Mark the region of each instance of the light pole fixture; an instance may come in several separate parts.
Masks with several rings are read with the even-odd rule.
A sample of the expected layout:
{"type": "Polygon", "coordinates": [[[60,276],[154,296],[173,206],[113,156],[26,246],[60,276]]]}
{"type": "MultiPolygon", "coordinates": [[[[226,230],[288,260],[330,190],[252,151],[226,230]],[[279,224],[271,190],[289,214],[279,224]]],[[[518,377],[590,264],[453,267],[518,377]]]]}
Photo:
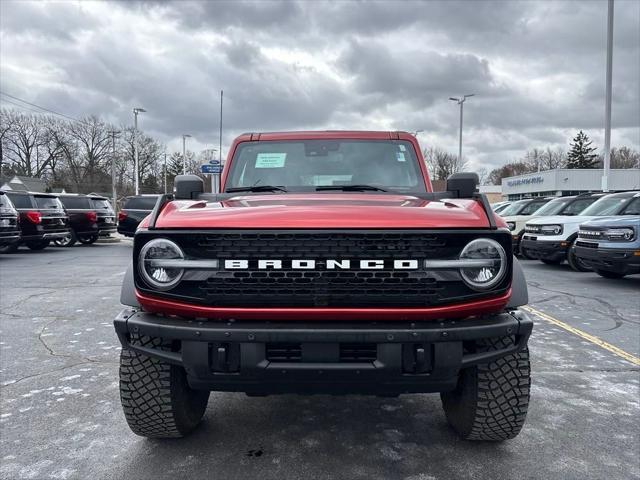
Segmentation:
{"type": "Polygon", "coordinates": [[[190,138],[193,137],[189,134],[184,134],[182,135],[183,143],[183,175],[187,174],[186,173],[186,161],[187,163],[186,154],[186,138],[190,138]]]}
{"type": "Polygon", "coordinates": [[[462,140],[463,118],[463,105],[467,98],[474,96],[476,94],[467,94],[460,98],[450,97],[449,100],[457,102],[460,107],[460,114],[459,123],[460,121],[459,130],[459,148],[458,159],[459,165],[462,161],[462,140]]]}
{"type": "Polygon", "coordinates": [[[608,0],[607,30],[607,47],[606,66],[605,101],[605,115],[604,160],[602,182],[602,192],[609,192],[610,155],[611,121],[612,89],[612,72],[613,50],[614,5],[614,0],[608,0]]]}
{"type": "Polygon", "coordinates": [[[141,107],[133,108],[134,120],[133,144],[134,148],[134,173],[135,181],[134,179],[135,189],[135,195],[139,195],[139,162],[137,140],[138,123],[137,118],[139,113],[143,113],[147,111],[141,107]]]}
{"type": "Polygon", "coordinates": [[[117,202],[116,187],[115,164],[116,153],[115,148],[115,139],[117,135],[121,133],[121,131],[110,130],[112,131],[107,132],[111,135],[112,145],[111,172],[112,180],[112,198],[113,208],[114,212],[117,212],[117,202]]]}

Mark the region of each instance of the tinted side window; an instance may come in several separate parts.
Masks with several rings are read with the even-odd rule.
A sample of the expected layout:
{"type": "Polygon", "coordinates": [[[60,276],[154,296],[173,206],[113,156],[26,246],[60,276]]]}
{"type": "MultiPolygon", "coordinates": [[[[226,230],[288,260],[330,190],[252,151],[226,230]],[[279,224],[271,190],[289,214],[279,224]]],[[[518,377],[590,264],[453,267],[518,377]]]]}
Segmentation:
{"type": "Polygon", "coordinates": [[[90,209],[91,207],[88,198],[84,197],[60,197],[60,199],[65,207],[65,208],[70,209],[90,209]]]}
{"type": "Polygon", "coordinates": [[[592,198],[588,198],[577,200],[573,202],[567,207],[566,207],[562,213],[565,215],[577,215],[598,199],[598,197],[594,197],[592,198]]]}
{"type": "Polygon", "coordinates": [[[124,209],[152,210],[156,203],[157,197],[155,196],[150,197],[144,196],[146,197],[133,197],[128,199],[124,205],[124,209]]]}
{"type": "Polygon", "coordinates": [[[7,194],[16,208],[33,208],[32,200],[30,196],[26,195],[7,193],[7,194]]]}
{"type": "Polygon", "coordinates": [[[533,202],[526,206],[519,214],[522,215],[532,215],[532,214],[546,203],[546,201],[544,202],[533,202]]]}
{"type": "Polygon", "coordinates": [[[629,204],[628,204],[621,214],[624,215],[640,215],[640,198],[636,198],[629,204]]]}

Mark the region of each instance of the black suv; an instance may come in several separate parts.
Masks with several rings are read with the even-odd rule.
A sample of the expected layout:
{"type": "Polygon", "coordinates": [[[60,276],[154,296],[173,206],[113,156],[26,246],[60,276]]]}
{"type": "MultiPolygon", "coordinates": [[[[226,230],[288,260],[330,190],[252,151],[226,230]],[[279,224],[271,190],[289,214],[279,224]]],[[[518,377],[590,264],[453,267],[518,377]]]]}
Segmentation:
{"type": "Polygon", "coordinates": [[[139,224],[144,218],[150,214],[154,207],[159,195],[139,195],[127,197],[121,210],[118,215],[118,233],[129,237],[133,237],[139,224]]]}
{"type": "Polygon", "coordinates": [[[69,247],[74,245],[78,241],[82,243],[94,243],[91,241],[94,237],[97,239],[98,233],[97,214],[89,197],[84,195],[72,194],[66,194],[57,196],[64,206],[69,218],[69,225],[71,229],[68,235],[63,238],[55,240],[56,245],[69,247]]]}
{"type": "MultiPolygon", "coordinates": [[[[97,215],[98,237],[106,237],[116,232],[116,224],[115,213],[108,198],[96,195],[89,194],[88,196],[93,208],[97,215]]],[[[90,244],[96,241],[97,237],[90,237],[90,244]]]]}
{"type": "Polygon", "coordinates": [[[0,191],[0,253],[6,250],[11,250],[13,245],[17,246],[19,243],[21,235],[20,233],[18,213],[14,207],[11,201],[4,191],[0,191]]]}
{"type": "MultiPolygon", "coordinates": [[[[20,216],[19,224],[21,229],[21,243],[26,244],[31,250],[41,250],[47,247],[51,240],[59,239],[68,236],[70,232],[69,219],[60,200],[54,195],[42,193],[36,193],[16,191],[9,191],[5,193],[14,205],[20,216]]],[[[14,251],[18,248],[18,244],[13,244],[8,251],[14,251]]]]}

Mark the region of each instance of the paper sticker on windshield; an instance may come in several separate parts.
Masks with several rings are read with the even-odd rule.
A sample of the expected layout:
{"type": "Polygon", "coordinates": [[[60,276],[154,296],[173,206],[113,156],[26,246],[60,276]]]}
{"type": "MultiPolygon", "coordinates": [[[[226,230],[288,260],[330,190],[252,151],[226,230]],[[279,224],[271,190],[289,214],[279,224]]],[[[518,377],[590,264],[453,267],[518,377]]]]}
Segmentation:
{"type": "Polygon", "coordinates": [[[287,153],[258,153],[256,159],[255,168],[284,168],[287,153]]]}
{"type": "Polygon", "coordinates": [[[398,146],[400,151],[402,152],[406,151],[406,147],[404,145],[400,144],[398,146]]]}
{"type": "Polygon", "coordinates": [[[406,161],[405,156],[403,152],[396,152],[396,157],[398,162],[404,162],[406,161]]]}

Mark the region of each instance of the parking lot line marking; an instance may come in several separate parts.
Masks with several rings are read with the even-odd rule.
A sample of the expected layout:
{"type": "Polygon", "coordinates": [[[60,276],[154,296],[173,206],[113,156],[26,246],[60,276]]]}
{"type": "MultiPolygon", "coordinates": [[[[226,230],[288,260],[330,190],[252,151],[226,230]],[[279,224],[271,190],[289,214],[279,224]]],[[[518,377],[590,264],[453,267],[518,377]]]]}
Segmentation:
{"type": "Polygon", "coordinates": [[[568,324],[534,308],[529,306],[522,306],[523,309],[559,327],[609,351],[635,365],[640,367],[640,358],[633,355],[599,338],[581,330],[571,326],[568,324]]]}

